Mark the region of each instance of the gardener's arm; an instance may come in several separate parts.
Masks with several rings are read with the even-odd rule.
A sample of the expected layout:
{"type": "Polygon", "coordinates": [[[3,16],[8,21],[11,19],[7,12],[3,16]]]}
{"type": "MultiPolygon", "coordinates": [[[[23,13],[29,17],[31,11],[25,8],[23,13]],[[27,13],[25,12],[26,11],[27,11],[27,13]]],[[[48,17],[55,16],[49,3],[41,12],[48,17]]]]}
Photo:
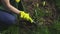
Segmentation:
{"type": "Polygon", "coordinates": [[[10,0],[1,0],[1,1],[6,8],[11,11],[17,14],[19,14],[20,18],[27,19],[25,20],[33,22],[32,18],[28,15],[30,14],[23,12],[25,11],[20,11],[14,7],[10,4],[10,0]]]}
{"type": "Polygon", "coordinates": [[[1,0],[2,4],[8,9],[6,10],[9,10],[17,14],[21,13],[20,12],[17,8],[13,7],[10,3],[10,0],[1,0]]]}

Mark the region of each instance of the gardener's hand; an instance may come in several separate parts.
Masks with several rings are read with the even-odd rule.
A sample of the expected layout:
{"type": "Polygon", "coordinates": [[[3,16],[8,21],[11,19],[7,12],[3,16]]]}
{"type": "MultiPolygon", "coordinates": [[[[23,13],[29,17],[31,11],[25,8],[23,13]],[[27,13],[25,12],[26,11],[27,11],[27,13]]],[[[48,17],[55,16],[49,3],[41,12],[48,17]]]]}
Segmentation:
{"type": "Polygon", "coordinates": [[[30,14],[23,12],[25,11],[20,11],[20,18],[22,18],[26,20],[31,22],[32,24],[33,20],[29,15],[30,14]]]}

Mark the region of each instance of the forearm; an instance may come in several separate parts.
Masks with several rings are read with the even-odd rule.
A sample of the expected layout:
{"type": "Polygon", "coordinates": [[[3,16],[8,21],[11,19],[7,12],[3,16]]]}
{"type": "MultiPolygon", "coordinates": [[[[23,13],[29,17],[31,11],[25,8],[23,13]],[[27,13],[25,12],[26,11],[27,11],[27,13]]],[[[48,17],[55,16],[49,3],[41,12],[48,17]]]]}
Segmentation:
{"type": "Polygon", "coordinates": [[[20,12],[21,11],[11,5],[8,5],[6,8],[10,11],[15,12],[13,13],[19,14],[20,12]]]}

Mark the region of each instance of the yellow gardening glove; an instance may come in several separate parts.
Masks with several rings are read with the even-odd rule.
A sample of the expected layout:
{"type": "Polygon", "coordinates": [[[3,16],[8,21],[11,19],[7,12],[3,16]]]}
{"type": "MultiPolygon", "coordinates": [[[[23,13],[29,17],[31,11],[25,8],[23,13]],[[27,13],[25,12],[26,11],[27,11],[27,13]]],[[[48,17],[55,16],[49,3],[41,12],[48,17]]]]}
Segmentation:
{"type": "Polygon", "coordinates": [[[25,11],[20,11],[20,17],[27,20],[28,22],[29,20],[32,24],[33,20],[29,15],[30,14],[23,12],[25,11]]]}

